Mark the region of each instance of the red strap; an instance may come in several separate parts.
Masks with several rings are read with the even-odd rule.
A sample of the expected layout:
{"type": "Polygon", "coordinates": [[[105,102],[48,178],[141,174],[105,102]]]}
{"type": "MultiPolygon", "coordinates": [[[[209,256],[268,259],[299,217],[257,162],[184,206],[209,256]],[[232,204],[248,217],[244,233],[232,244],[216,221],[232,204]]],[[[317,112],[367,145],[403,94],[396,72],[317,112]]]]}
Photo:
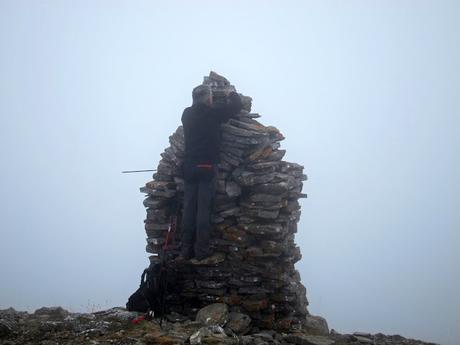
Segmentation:
{"type": "Polygon", "coordinates": [[[169,245],[171,240],[174,241],[174,236],[176,228],[176,218],[173,216],[171,216],[168,230],[166,234],[165,242],[163,246],[163,250],[168,250],[169,245]]]}
{"type": "Polygon", "coordinates": [[[145,315],[142,315],[136,318],[131,321],[133,325],[134,324],[138,324],[142,321],[145,320],[145,315]]]}
{"type": "Polygon", "coordinates": [[[196,167],[200,168],[204,168],[211,169],[213,168],[213,165],[209,164],[197,164],[196,167]]]}
{"type": "Polygon", "coordinates": [[[168,231],[166,235],[166,239],[164,244],[163,249],[166,250],[168,249],[169,242],[169,238],[170,232],[168,231]]]}

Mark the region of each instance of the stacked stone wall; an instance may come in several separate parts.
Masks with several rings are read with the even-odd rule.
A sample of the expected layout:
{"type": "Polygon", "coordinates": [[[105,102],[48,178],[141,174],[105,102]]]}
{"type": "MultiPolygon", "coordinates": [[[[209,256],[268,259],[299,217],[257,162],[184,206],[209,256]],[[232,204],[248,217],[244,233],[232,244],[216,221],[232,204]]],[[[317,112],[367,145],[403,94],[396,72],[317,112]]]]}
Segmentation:
{"type": "MultiPolygon", "coordinates": [[[[284,137],[276,127],[263,125],[260,121],[260,115],[251,112],[251,98],[241,94],[244,106],[240,113],[222,126],[222,142],[214,210],[212,216],[213,230],[211,236],[211,247],[213,254],[209,259],[196,265],[190,262],[169,265],[170,286],[167,301],[167,310],[193,316],[199,308],[212,303],[223,302],[229,305],[232,311],[245,313],[250,316],[254,325],[263,328],[290,329],[300,327],[308,314],[306,292],[294,264],[301,259],[300,248],[294,243],[300,214],[299,198],[307,197],[302,192],[302,185],[307,176],[303,174],[303,166],[282,160],[286,152],[279,147],[284,137]]],[[[182,163],[184,156],[184,139],[183,130],[180,126],[170,138],[170,146],[164,150],[152,181],[147,182],[141,191],[147,194],[144,204],[147,209],[145,228],[147,235],[147,252],[151,253],[151,261],[156,262],[163,246],[172,216],[177,216],[177,227],[175,235],[173,253],[177,253],[180,247],[182,229],[181,224],[183,193],[182,163]]],[[[227,91],[235,91],[235,87],[225,78],[213,72],[203,80],[203,84],[210,85],[217,103],[227,91]]]]}

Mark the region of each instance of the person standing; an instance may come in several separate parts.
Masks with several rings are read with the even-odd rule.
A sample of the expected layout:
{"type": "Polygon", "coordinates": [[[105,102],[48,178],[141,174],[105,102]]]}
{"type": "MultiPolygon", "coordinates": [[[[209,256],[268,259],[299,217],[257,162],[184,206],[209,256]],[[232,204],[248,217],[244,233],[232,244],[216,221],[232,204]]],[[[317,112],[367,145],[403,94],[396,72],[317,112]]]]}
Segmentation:
{"type": "Polygon", "coordinates": [[[225,104],[213,105],[213,97],[211,87],[204,85],[199,85],[193,89],[192,95],[193,101],[192,106],[185,109],[181,119],[183,125],[185,145],[184,172],[184,200],[182,246],[178,261],[187,260],[193,257],[200,261],[211,255],[209,245],[211,226],[210,221],[216,184],[221,138],[221,124],[240,112],[242,108],[241,98],[235,91],[227,94],[225,104]]]}

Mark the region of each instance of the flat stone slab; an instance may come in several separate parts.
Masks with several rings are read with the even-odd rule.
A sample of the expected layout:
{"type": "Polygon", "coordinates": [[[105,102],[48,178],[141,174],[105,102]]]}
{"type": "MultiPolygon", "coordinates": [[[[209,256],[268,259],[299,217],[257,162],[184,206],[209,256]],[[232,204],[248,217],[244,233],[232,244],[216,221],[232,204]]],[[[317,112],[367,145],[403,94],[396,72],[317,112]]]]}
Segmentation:
{"type": "Polygon", "coordinates": [[[195,259],[190,260],[190,264],[197,266],[213,266],[217,265],[222,262],[226,260],[226,255],[223,253],[217,253],[207,258],[200,261],[199,261],[195,259]]]}
{"type": "Polygon", "coordinates": [[[363,344],[374,344],[374,341],[371,339],[367,337],[356,335],[354,335],[354,338],[358,341],[363,344]]]}

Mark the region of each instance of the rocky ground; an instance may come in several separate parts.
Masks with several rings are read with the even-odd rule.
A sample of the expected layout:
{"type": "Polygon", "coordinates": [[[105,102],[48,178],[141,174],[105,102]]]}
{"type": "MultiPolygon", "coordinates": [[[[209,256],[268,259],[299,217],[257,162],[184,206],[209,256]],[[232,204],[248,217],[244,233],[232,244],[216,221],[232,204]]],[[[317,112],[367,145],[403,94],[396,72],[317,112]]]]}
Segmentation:
{"type": "Polygon", "coordinates": [[[353,334],[339,334],[333,330],[329,332],[321,322],[309,330],[293,330],[293,332],[280,333],[270,330],[260,330],[251,326],[249,318],[237,313],[230,313],[225,304],[207,306],[199,311],[195,320],[190,320],[178,314],[170,315],[160,324],[159,320],[142,320],[142,314],[127,311],[123,308],[114,308],[93,313],[71,313],[60,307],[41,308],[32,313],[17,311],[11,308],[0,311],[0,345],[15,345],[38,344],[44,345],[67,344],[125,344],[161,344],[165,345],[180,344],[234,344],[251,345],[277,344],[318,345],[363,344],[385,345],[402,344],[415,345],[432,344],[395,335],[371,334],[357,332],[353,334]]]}

